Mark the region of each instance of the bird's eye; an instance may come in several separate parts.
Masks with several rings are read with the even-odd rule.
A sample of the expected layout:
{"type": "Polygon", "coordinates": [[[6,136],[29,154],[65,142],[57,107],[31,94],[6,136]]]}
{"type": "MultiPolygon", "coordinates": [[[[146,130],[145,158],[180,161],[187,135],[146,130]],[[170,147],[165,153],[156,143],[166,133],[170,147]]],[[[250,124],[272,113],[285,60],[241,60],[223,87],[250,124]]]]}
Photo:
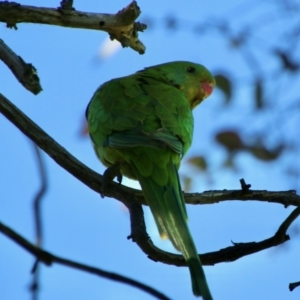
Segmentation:
{"type": "Polygon", "coordinates": [[[188,67],[187,70],[187,72],[192,73],[193,73],[197,70],[193,67],[188,67]]]}

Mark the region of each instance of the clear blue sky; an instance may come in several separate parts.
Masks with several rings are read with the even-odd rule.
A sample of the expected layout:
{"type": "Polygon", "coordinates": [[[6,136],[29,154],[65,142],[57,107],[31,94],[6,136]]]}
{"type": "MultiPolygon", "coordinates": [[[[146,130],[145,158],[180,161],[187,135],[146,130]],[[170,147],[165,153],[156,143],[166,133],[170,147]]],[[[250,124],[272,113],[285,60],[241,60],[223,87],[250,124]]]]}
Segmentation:
{"type": "MultiPolygon", "coordinates": [[[[31,24],[18,24],[18,31],[10,30],[1,23],[0,36],[17,54],[37,68],[43,90],[38,96],[34,96],[22,87],[4,64],[0,63],[0,92],[13,102],[59,143],[81,161],[96,171],[102,173],[104,169],[95,156],[89,140],[80,136],[85,109],[93,93],[100,84],[112,78],[130,74],[145,67],[168,61],[187,60],[201,63],[214,72],[222,68],[230,71],[234,78],[251,76],[251,72],[236,51],[223,39],[212,31],[201,38],[187,30],[192,22],[220,19],[228,15],[237,26],[246,19],[250,21],[273,7],[267,2],[243,2],[235,0],[229,1],[143,1],[137,1],[142,11],[141,19],[146,16],[153,17],[156,21],[154,28],[140,34],[140,38],[147,47],[146,54],[142,56],[130,49],[121,49],[113,56],[102,62],[97,55],[101,44],[107,37],[107,33],[101,32],[31,24]],[[172,32],[163,29],[163,17],[172,14],[182,19],[181,28],[187,29],[172,32]]],[[[130,233],[129,215],[124,207],[116,200],[107,198],[103,199],[74,178],[43,153],[49,182],[49,190],[43,201],[44,249],[58,255],[136,279],[155,288],[176,300],[193,299],[188,269],[155,263],[147,258],[137,246],[126,238],[130,233]]],[[[214,299],[300,299],[300,289],[289,292],[288,283],[300,280],[299,237],[285,245],[245,257],[235,262],[204,267],[214,299]]],[[[292,209],[276,205],[254,202],[233,202],[201,206],[188,206],[189,224],[200,254],[231,246],[231,241],[238,242],[260,241],[273,235],[282,221],[292,209]]],[[[32,200],[39,186],[39,178],[32,145],[7,119],[0,115],[0,221],[14,229],[28,239],[34,241],[34,230],[32,200]]],[[[137,289],[55,264],[51,267],[42,266],[40,299],[118,299],[122,300],[133,299],[145,300],[153,298],[137,289]]],[[[248,88],[239,88],[233,98],[240,110],[223,110],[223,96],[218,90],[195,111],[196,124],[194,142],[188,156],[208,152],[212,144],[212,130],[234,125],[252,118],[249,114],[244,116],[239,112],[249,108],[248,88]]],[[[239,157],[239,173],[214,167],[213,182],[201,175],[192,189],[198,192],[210,189],[238,189],[240,176],[252,184],[253,189],[284,190],[294,188],[291,182],[279,181],[281,169],[275,164],[260,163],[245,154],[239,157]],[[269,180],[270,173],[274,176],[269,180]]],[[[27,299],[31,298],[28,288],[31,281],[30,271],[35,258],[0,233],[0,299],[27,299]]],[[[127,5],[130,1],[74,1],[75,8],[82,11],[114,13],[127,5]]],[[[169,251],[174,251],[170,244],[160,240],[149,210],[144,208],[147,230],[155,244],[169,251]]],[[[27,0],[20,3],[30,5],[59,6],[59,1],[36,2],[27,0]]],[[[212,164],[219,165],[225,153],[216,149],[212,164]]],[[[276,34],[277,25],[264,34],[276,34]]],[[[183,163],[182,174],[192,172],[183,163]]],[[[270,60],[265,62],[271,66],[274,62],[270,60]]]]}

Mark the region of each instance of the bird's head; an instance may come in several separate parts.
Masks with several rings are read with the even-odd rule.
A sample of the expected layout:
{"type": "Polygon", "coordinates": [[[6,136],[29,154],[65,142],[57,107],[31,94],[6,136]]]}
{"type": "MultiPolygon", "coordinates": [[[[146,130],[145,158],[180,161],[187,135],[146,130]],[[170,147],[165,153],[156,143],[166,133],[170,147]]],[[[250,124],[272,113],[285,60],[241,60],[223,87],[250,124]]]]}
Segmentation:
{"type": "Polygon", "coordinates": [[[202,102],[205,98],[209,97],[213,91],[215,84],[215,80],[211,73],[203,66],[199,64],[194,63],[185,61],[176,61],[155,66],[155,67],[150,68],[158,72],[172,85],[183,92],[189,102],[192,109],[202,102]]]}

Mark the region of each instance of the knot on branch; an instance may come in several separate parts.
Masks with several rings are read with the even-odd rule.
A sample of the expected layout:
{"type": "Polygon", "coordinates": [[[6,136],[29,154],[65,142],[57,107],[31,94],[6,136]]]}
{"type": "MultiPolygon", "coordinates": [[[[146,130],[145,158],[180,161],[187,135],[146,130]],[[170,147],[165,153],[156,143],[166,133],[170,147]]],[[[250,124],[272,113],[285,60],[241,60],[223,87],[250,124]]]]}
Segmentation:
{"type": "Polygon", "coordinates": [[[129,25],[140,15],[141,11],[136,1],[132,1],[128,6],[117,12],[116,16],[119,20],[122,23],[126,26],[127,25],[129,25]]]}
{"type": "Polygon", "coordinates": [[[135,21],[141,13],[141,11],[136,1],[133,1],[127,6],[115,14],[99,13],[91,13],[76,11],[73,7],[73,1],[69,0],[62,0],[60,3],[61,6],[57,8],[49,8],[21,5],[14,2],[0,2],[0,22],[6,23],[8,27],[17,29],[16,24],[19,23],[34,23],[61,26],[75,28],[80,28],[97,30],[101,30],[106,32],[110,35],[111,39],[115,39],[119,41],[123,47],[130,47],[141,54],[145,53],[145,47],[142,42],[138,39],[138,31],[142,31],[146,29],[146,25],[135,21]]]}
{"type": "MultiPolygon", "coordinates": [[[[1,1],[0,4],[0,8],[6,11],[6,12],[9,11],[9,12],[19,8],[21,5],[19,3],[6,1],[1,1]]],[[[17,30],[18,29],[16,23],[17,25],[17,20],[13,18],[10,18],[6,23],[6,27],[8,28],[17,30]]]]}
{"type": "Polygon", "coordinates": [[[138,31],[142,32],[147,29],[147,25],[139,22],[135,22],[134,24],[134,28],[135,32],[139,32],[138,31]]]}
{"type": "Polygon", "coordinates": [[[275,246],[276,245],[278,245],[283,243],[289,240],[290,240],[290,236],[287,234],[283,232],[277,231],[273,238],[275,246]]]}
{"type": "Polygon", "coordinates": [[[73,7],[73,0],[62,0],[60,3],[61,6],[57,9],[59,9],[63,11],[71,11],[76,9],[74,8],[73,7]]]}
{"type": "Polygon", "coordinates": [[[242,178],[241,180],[240,178],[241,187],[243,192],[248,192],[250,190],[251,186],[251,184],[246,184],[245,180],[242,178]]]}
{"type": "MultiPolygon", "coordinates": [[[[139,22],[134,22],[138,17],[140,15],[141,11],[135,0],[127,6],[121,10],[115,15],[117,21],[116,23],[122,25],[119,27],[111,28],[111,30],[108,30],[111,40],[115,39],[119,41],[123,47],[130,47],[135,50],[140,54],[145,54],[145,47],[138,38],[138,31],[143,32],[147,27],[147,25],[139,22]]],[[[103,27],[108,25],[102,20],[99,24],[103,27]]]]}
{"type": "MultiPolygon", "coordinates": [[[[36,68],[30,63],[25,63],[23,60],[24,64],[24,75],[22,80],[21,83],[25,86],[27,85],[32,92],[36,95],[42,90],[40,83],[39,77],[38,77],[36,68]]],[[[20,56],[18,57],[21,59],[22,59],[20,56]]]]}
{"type": "Polygon", "coordinates": [[[11,50],[4,42],[4,41],[0,39],[0,59],[7,65],[18,80],[23,86],[34,94],[38,94],[42,89],[36,68],[31,64],[26,62],[18,55],[11,50]]]}

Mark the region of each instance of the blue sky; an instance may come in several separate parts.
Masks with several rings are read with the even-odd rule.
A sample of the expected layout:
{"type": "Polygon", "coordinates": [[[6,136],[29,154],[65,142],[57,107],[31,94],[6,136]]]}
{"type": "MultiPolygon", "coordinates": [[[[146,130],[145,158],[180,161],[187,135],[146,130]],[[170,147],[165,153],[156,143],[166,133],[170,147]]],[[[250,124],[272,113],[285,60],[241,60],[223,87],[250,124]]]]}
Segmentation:
{"type": "MultiPolygon", "coordinates": [[[[109,79],[130,74],[145,67],[169,61],[186,60],[201,63],[214,72],[224,68],[237,80],[250,77],[252,73],[239,54],[223,39],[212,31],[200,38],[188,29],[192,22],[220,19],[225,15],[230,17],[237,28],[241,22],[262,16],[268,9],[272,15],[272,5],[267,2],[256,2],[255,9],[250,1],[212,1],[208,3],[196,1],[137,1],[142,11],[141,20],[147,16],[156,19],[155,27],[139,35],[147,49],[145,55],[140,55],[128,48],[119,50],[115,55],[101,61],[97,52],[108,35],[102,32],[29,24],[18,24],[18,31],[7,29],[3,23],[0,28],[0,36],[17,54],[37,68],[43,90],[38,96],[34,96],[22,87],[4,64],[0,64],[0,91],[73,155],[95,171],[103,173],[104,169],[95,156],[89,140],[79,135],[86,106],[97,87],[109,79]],[[180,27],[187,29],[172,32],[163,29],[163,17],[173,14],[181,19],[180,27]]],[[[188,269],[155,263],[147,258],[137,246],[126,238],[130,233],[129,217],[125,208],[116,200],[107,198],[103,199],[74,178],[43,153],[49,184],[49,189],[43,201],[42,210],[44,233],[44,249],[58,255],[136,279],[157,289],[173,299],[193,299],[188,269]]],[[[288,283],[300,280],[299,238],[295,225],[289,233],[293,239],[286,245],[245,257],[235,262],[204,267],[214,299],[300,299],[300,289],[289,292],[288,283]]],[[[293,209],[274,204],[232,201],[214,205],[188,206],[189,224],[199,252],[203,253],[231,246],[231,241],[238,242],[260,241],[273,235],[282,221],[293,209]]],[[[38,171],[31,142],[4,117],[0,114],[0,182],[1,186],[0,221],[34,242],[34,230],[32,200],[39,186],[38,171]]],[[[51,268],[42,266],[40,299],[154,299],[135,288],[54,264],[51,268]]],[[[197,183],[192,186],[193,191],[201,192],[210,189],[238,189],[241,176],[252,184],[253,189],[284,190],[295,188],[294,182],[282,180],[281,174],[282,170],[278,164],[258,162],[247,154],[238,155],[239,174],[219,167],[224,157],[223,150],[215,150],[210,162],[213,167],[213,180],[209,181],[205,175],[198,175],[197,183]]],[[[195,131],[194,142],[187,157],[211,151],[213,143],[212,132],[217,129],[235,126],[245,121],[252,125],[253,114],[239,112],[250,111],[249,87],[245,85],[237,89],[233,98],[235,109],[224,109],[222,93],[217,91],[195,111],[195,131]]],[[[31,297],[28,288],[31,281],[30,271],[35,260],[32,256],[0,233],[1,298],[6,299],[27,299],[31,297]]],[[[112,1],[103,3],[94,1],[75,1],[75,8],[82,11],[114,13],[127,5],[128,1],[112,1]]],[[[147,230],[156,245],[169,251],[174,251],[170,243],[161,241],[149,210],[144,208],[147,230]]],[[[60,1],[20,1],[24,4],[57,7],[60,1]]],[[[264,30],[266,35],[276,34],[277,24],[264,30]]],[[[270,58],[264,67],[272,67],[277,64],[270,58]]],[[[183,163],[182,174],[193,172],[183,163]]],[[[130,181],[123,182],[131,186],[130,181]]]]}

